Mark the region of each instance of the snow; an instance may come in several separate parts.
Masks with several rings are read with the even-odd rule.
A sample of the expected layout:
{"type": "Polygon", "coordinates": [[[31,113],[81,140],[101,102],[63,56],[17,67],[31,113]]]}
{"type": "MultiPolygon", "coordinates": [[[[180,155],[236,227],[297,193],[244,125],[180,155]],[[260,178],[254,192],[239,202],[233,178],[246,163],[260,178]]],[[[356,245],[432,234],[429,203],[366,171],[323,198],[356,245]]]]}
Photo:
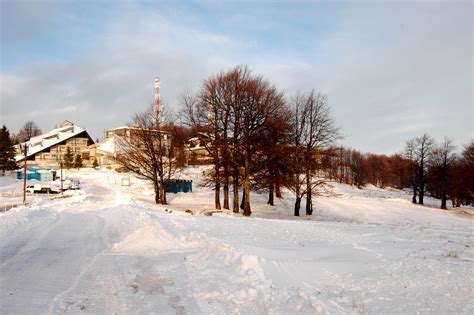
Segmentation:
{"type": "Polygon", "coordinates": [[[111,137],[104,140],[100,143],[98,144],[97,149],[97,150],[114,155],[125,147],[127,147],[128,143],[120,137],[115,135],[111,137]]]}
{"type": "MultiPolygon", "coordinates": [[[[265,194],[252,193],[253,213],[249,219],[226,211],[208,216],[203,214],[213,210],[213,190],[199,186],[202,167],[184,169],[180,177],[193,180],[193,193],[168,194],[169,206],[153,205],[153,191],[147,182],[131,176],[131,187],[120,187],[122,175],[106,170],[84,170],[77,174],[83,190],[71,192],[71,196],[63,199],[31,198],[28,206],[21,206],[0,214],[0,308],[3,313],[165,313],[215,314],[264,313],[278,314],[365,313],[474,313],[472,294],[474,287],[473,261],[474,257],[473,216],[455,210],[445,211],[434,208],[436,200],[427,197],[428,206],[412,205],[409,194],[403,191],[370,187],[362,190],[333,182],[333,196],[315,197],[314,216],[292,217],[294,199],[285,191],[283,200],[276,199],[276,207],[267,206],[265,194]],[[189,208],[195,215],[184,213],[189,208]]],[[[22,185],[18,180],[0,179],[1,203],[9,200],[22,185]]]]}

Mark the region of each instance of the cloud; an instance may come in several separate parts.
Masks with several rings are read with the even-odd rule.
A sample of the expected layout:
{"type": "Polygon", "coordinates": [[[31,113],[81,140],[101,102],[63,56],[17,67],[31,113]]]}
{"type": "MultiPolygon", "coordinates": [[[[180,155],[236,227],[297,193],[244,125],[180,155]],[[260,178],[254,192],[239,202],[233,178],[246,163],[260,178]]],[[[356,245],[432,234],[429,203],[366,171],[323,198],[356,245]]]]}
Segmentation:
{"type": "MultiPolygon", "coordinates": [[[[61,32],[65,48],[72,57],[32,61],[2,68],[0,79],[1,122],[16,132],[26,120],[33,120],[44,130],[49,130],[66,118],[88,129],[94,138],[103,136],[103,131],[129,122],[133,114],[146,108],[153,101],[153,79],[158,74],[162,80],[162,96],[168,106],[177,110],[181,93],[187,89],[196,90],[207,75],[241,64],[247,64],[257,73],[262,74],[291,96],[298,90],[317,89],[328,95],[333,115],[347,137],[344,144],[372,152],[393,153],[401,149],[405,139],[420,135],[426,131],[438,138],[446,135],[460,143],[467,143],[472,134],[472,3],[423,3],[335,5],[323,5],[323,10],[314,10],[318,5],[282,12],[277,6],[264,10],[258,5],[254,8],[248,5],[239,12],[220,4],[221,11],[205,4],[198,8],[181,5],[176,8],[165,4],[155,7],[135,2],[123,2],[111,9],[99,7],[101,20],[85,20],[84,12],[55,7],[45,13],[45,25],[57,25],[58,17],[65,21],[61,32]],[[293,15],[302,11],[303,22],[293,15]]],[[[16,44],[11,36],[2,34],[2,44],[16,44]]],[[[35,28],[24,17],[24,28],[35,28]]]]}
{"type": "Polygon", "coordinates": [[[11,42],[25,41],[43,33],[51,31],[55,24],[61,17],[58,3],[51,1],[1,1],[0,4],[0,31],[2,39],[11,42]]]}

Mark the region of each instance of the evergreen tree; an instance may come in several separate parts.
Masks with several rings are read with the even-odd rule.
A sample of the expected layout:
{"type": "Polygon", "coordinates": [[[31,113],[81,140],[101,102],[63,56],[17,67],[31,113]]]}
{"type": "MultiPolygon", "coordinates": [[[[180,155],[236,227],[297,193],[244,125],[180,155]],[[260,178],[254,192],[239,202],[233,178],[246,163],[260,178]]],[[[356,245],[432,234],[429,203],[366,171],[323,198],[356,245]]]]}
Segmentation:
{"type": "Polygon", "coordinates": [[[67,150],[63,157],[64,165],[65,168],[68,169],[73,167],[74,165],[74,156],[72,152],[70,147],[67,147],[67,150]]]}
{"type": "Polygon", "coordinates": [[[99,165],[97,159],[95,158],[92,165],[94,167],[92,168],[97,168],[99,165]]]}
{"type": "Polygon", "coordinates": [[[4,174],[6,170],[12,170],[18,167],[17,166],[14,158],[15,156],[15,151],[13,142],[10,136],[9,131],[4,124],[0,131],[0,168],[4,174]]]}
{"type": "Polygon", "coordinates": [[[80,153],[78,153],[75,157],[74,162],[74,166],[75,168],[79,168],[83,167],[83,163],[82,158],[80,153]]]}

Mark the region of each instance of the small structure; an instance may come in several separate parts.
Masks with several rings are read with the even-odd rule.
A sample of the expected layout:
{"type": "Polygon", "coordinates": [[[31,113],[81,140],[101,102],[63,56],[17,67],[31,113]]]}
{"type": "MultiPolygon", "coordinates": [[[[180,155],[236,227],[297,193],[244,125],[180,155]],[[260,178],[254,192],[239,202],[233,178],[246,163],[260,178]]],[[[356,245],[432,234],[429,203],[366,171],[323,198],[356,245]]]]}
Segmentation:
{"type": "MultiPolygon", "coordinates": [[[[55,179],[56,172],[49,169],[43,168],[32,168],[27,170],[26,175],[26,179],[29,180],[36,180],[46,182],[54,181],[55,179]]],[[[23,179],[24,174],[24,170],[16,170],[15,173],[15,178],[18,179],[23,179]]]]}
{"type": "MultiPolygon", "coordinates": [[[[205,145],[207,140],[206,135],[202,133],[200,137],[194,137],[189,139],[185,147],[185,152],[188,164],[193,165],[204,165],[212,163],[212,158],[207,149],[205,145]]],[[[208,142],[207,145],[211,145],[208,142]]]]}
{"type": "Polygon", "coordinates": [[[53,171],[50,170],[40,169],[41,170],[37,170],[36,173],[39,174],[39,180],[43,182],[50,182],[54,180],[54,176],[53,171]]]}
{"type": "Polygon", "coordinates": [[[126,176],[127,177],[122,177],[121,180],[121,186],[130,186],[130,177],[126,176]]]}
{"type": "Polygon", "coordinates": [[[172,179],[166,183],[166,192],[169,193],[175,193],[182,192],[186,193],[188,192],[192,192],[192,181],[190,180],[186,180],[172,179]]]}

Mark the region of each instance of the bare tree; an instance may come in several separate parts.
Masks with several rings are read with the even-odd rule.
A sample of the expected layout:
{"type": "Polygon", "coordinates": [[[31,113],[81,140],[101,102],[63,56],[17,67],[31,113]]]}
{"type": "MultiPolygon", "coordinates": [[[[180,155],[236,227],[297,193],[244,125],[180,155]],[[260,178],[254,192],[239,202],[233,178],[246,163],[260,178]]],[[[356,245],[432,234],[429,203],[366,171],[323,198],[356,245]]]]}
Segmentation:
{"type": "Polygon", "coordinates": [[[312,196],[317,188],[323,186],[325,181],[320,179],[316,180],[315,176],[320,169],[320,165],[322,160],[322,151],[333,143],[339,136],[338,128],[334,127],[334,122],[330,115],[326,97],[320,93],[316,94],[313,91],[307,95],[298,93],[293,102],[294,111],[293,126],[293,132],[294,162],[293,189],[296,195],[295,210],[295,216],[299,216],[299,210],[302,197],[306,194],[306,214],[311,215],[313,211],[312,200],[312,196]]]}
{"type": "Polygon", "coordinates": [[[281,197],[278,193],[278,186],[284,185],[289,171],[288,165],[291,164],[289,160],[290,155],[289,144],[291,139],[290,128],[291,112],[289,112],[286,107],[281,107],[281,112],[275,112],[276,116],[271,118],[267,124],[266,130],[262,133],[261,141],[257,143],[257,154],[262,156],[257,159],[257,162],[261,162],[256,169],[257,175],[256,184],[260,187],[268,191],[268,200],[267,204],[274,205],[274,196],[281,197]]]}
{"type": "Polygon", "coordinates": [[[196,136],[200,139],[200,143],[204,146],[209,155],[211,156],[214,167],[213,174],[215,207],[217,209],[221,209],[220,195],[221,187],[221,177],[220,173],[221,161],[221,156],[219,148],[219,144],[221,141],[221,133],[216,119],[219,115],[219,108],[208,104],[208,97],[204,91],[204,87],[197,96],[186,93],[182,96],[182,101],[183,112],[186,122],[192,129],[196,136]]]}
{"type": "Polygon", "coordinates": [[[449,182],[451,175],[452,168],[456,160],[456,156],[454,152],[455,147],[450,139],[445,138],[443,143],[433,148],[430,161],[430,168],[432,173],[435,178],[438,188],[441,200],[441,209],[447,209],[447,202],[448,194],[449,182]]]}
{"type": "Polygon", "coordinates": [[[339,129],[335,127],[333,119],[331,118],[326,96],[319,93],[316,96],[313,90],[306,98],[304,113],[307,117],[307,125],[305,129],[303,144],[305,148],[305,160],[306,194],[306,214],[311,215],[313,211],[312,202],[313,188],[324,184],[320,181],[313,182],[313,178],[318,168],[320,156],[318,156],[323,149],[333,144],[335,140],[339,138],[339,129]]]}
{"type": "Polygon", "coordinates": [[[242,108],[242,131],[243,153],[244,164],[243,167],[244,179],[243,183],[244,195],[244,210],[243,214],[246,216],[251,216],[251,206],[250,199],[252,168],[253,164],[253,159],[256,154],[257,148],[257,144],[268,122],[281,107],[285,106],[285,102],[282,93],[277,90],[275,86],[271,85],[270,83],[259,76],[254,76],[246,81],[245,96],[242,108]]]}
{"type": "Polygon", "coordinates": [[[411,179],[413,191],[413,196],[412,201],[416,204],[416,198],[418,194],[418,204],[424,204],[424,197],[426,189],[426,176],[429,164],[428,162],[431,156],[433,144],[433,139],[425,133],[420,137],[408,140],[405,146],[405,157],[411,162],[410,167],[411,179]]]}
{"type": "Polygon", "coordinates": [[[471,142],[465,146],[463,151],[460,156],[457,160],[454,167],[453,172],[452,180],[450,184],[450,190],[451,198],[453,202],[453,206],[460,207],[462,204],[467,205],[472,205],[474,200],[474,176],[471,175],[474,174],[474,142],[472,139],[471,142]]]}
{"type": "Polygon", "coordinates": [[[155,195],[155,202],[158,204],[167,204],[166,193],[166,186],[177,169],[173,144],[170,133],[161,129],[162,124],[160,115],[151,107],[142,113],[136,114],[133,120],[133,128],[131,126],[130,141],[125,144],[121,145],[119,154],[117,154],[116,160],[126,169],[151,181],[153,184],[155,195]]]}
{"type": "Polygon", "coordinates": [[[424,135],[415,139],[415,153],[417,161],[418,170],[419,190],[419,204],[424,205],[424,198],[426,187],[426,175],[428,167],[428,162],[431,156],[431,152],[433,147],[433,139],[425,133],[424,135]]]}
{"type": "Polygon", "coordinates": [[[293,105],[294,113],[292,121],[292,145],[294,149],[292,156],[292,181],[290,187],[291,190],[295,193],[296,197],[294,209],[294,216],[300,216],[300,207],[302,198],[306,192],[303,190],[304,178],[302,175],[304,171],[304,158],[302,148],[305,130],[307,124],[306,120],[307,118],[304,112],[305,102],[304,96],[298,93],[292,101],[293,105]]]}
{"type": "Polygon", "coordinates": [[[234,213],[239,213],[239,189],[241,181],[241,170],[243,162],[242,146],[243,144],[242,135],[243,137],[242,129],[243,106],[245,98],[246,83],[249,79],[250,71],[247,67],[239,66],[231,70],[228,74],[228,79],[231,91],[232,91],[230,101],[230,121],[229,129],[231,133],[230,136],[230,164],[232,180],[233,199],[232,208],[234,213]]]}
{"type": "Polygon", "coordinates": [[[407,141],[406,142],[404,156],[410,161],[409,168],[411,183],[412,188],[413,192],[412,201],[415,205],[417,202],[417,196],[419,188],[418,169],[418,161],[416,157],[415,150],[416,145],[415,140],[416,139],[411,139],[407,141]]]}
{"type": "Polygon", "coordinates": [[[366,163],[363,155],[359,150],[352,149],[349,156],[350,162],[349,162],[351,174],[351,184],[356,186],[360,188],[367,183],[367,178],[366,163]]]}
{"type": "Polygon", "coordinates": [[[20,130],[18,134],[18,141],[21,143],[28,141],[33,137],[41,135],[42,133],[41,129],[32,121],[28,121],[20,130]]]}

